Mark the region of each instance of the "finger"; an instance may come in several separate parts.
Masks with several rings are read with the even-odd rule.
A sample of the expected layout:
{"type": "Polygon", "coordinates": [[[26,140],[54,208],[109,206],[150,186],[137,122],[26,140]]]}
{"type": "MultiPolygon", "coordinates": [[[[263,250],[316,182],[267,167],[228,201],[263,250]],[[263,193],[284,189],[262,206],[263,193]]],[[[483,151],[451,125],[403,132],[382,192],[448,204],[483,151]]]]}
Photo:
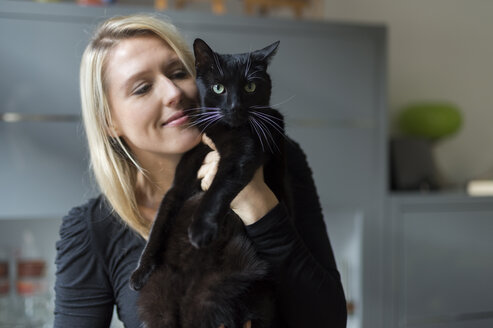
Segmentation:
{"type": "Polygon", "coordinates": [[[207,172],[213,168],[213,166],[217,166],[219,161],[219,154],[215,151],[210,151],[206,156],[203,161],[202,165],[199,169],[197,173],[197,178],[202,179],[207,173],[207,172]]]}
{"type": "Polygon", "coordinates": [[[226,327],[222,324],[218,327],[220,328],[224,328],[226,327]]]}
{"type": "Polygon", "coordinates": [[[203,134],[202,137],[202,142],[204,143],[211,148],[211,149],[216,150],[216,148],[213,141],[208,137],[207,138],[206,134],[203,134]]]}
{"type": "Polygon", "coordinates": [[[251,328],[251,320],[247,321],[244,325],[244,328],[251,328]]]}
{"type": "Polygon", "coordinates": [[[217,166],[214,166],[208,171],[202,179],[201,182],[201,189],[205,191],[206,190],[208,190],[213,181],[217,170],[217,166]]]}
{"type": "Polygon", "coordinates": [[[205,177],[210,174],[215,174],[216,171],[217,173],[217,162],[212,162],[210,163],[204,163],[199,169],[197,173],[197,178],[200,179],[204,178],[205,177]]]}
{"type": "Polygon", "coordinates": [[[219,153],[216,151],[210,151],[204,158],[203,163],[217,162],[219,161],[220,157],[219,153]]]}
{"type": "Polygon", "coordinates": [[[202,179],[204,178],[206,174],[209,169],[207,166],[208,165],[202,165],[199,169],[197,173],[197,177],[198,179],[202,179]]]}
{"type": "Polygon", "coordinates": [[[204,159],[204,162],[197,172],[197,178],[201,179],[206,176],[209,172],[217,172],[217,168],[219,161],[219,159],[217,155],[211,154],[213,155],[208,157],[210,158],[204,159]]]}

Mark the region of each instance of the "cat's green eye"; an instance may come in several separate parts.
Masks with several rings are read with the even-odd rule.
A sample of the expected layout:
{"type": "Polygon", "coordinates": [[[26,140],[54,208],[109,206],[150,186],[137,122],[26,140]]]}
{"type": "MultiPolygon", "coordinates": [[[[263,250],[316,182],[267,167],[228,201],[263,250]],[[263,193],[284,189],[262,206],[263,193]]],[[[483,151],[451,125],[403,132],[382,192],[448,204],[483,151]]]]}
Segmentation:
{"type": "Polygon", "coordinates": [[[224,93],[225,89],[224,85],[220,84],[216,84],[212,86],[213,91],[217,94],[221,94],[224,93]]]}
{"type": "Polygon", "coordinates": [[[250,82],[246,84],[244,88],[248,93],[250,93],[254,92],[256,88],[256,84],[254,82],[250,82]]]}

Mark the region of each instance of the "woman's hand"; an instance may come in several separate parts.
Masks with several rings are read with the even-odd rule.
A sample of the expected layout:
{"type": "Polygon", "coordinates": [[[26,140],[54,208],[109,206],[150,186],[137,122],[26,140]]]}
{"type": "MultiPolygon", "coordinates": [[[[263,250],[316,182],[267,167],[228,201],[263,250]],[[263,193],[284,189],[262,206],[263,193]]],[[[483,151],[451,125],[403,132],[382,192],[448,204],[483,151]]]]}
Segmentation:
{"type": "MultiPolygon", "coordinates": [[[[250,320],[248,321],[244,324],[243,328],[251,328],[251,322],[250,320]]],[[[223,325],[222,325],[218,328],[227,328],[223,325]]]]}
{"type": "MultiPolygon", "coordinates": [[[[278,204],[278,200],[274,194],[264,182],[263,171],[263,167],[261,167],[255,172],[254,176],[247,186],[234,198],[230,205],[232,210],[241,218],[245,225],[253,224],[257,221],[278,204]]],[[[220,157],[211,139],[204,134],[201,140],[206,144],[213,149],[205,158],[203,164],[196,175],[201,181],[201,188],[206,191],[211,184],[216,174],[220,157]]]]}

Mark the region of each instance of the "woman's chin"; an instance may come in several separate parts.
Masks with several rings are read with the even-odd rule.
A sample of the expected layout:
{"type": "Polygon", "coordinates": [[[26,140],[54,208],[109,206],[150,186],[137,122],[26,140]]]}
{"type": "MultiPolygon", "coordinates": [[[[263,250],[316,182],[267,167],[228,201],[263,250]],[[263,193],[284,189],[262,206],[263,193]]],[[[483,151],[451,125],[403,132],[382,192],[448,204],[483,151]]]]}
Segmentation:
{"type": "Polygon", "coordinates": [[[195,147],[196,146],[201,142],[202,136],[200,132],[197,128],[187,128],[180,137],[183,138],[180,140],[184,143],[182,143],[184,149],[183,153],[195,147]]]}

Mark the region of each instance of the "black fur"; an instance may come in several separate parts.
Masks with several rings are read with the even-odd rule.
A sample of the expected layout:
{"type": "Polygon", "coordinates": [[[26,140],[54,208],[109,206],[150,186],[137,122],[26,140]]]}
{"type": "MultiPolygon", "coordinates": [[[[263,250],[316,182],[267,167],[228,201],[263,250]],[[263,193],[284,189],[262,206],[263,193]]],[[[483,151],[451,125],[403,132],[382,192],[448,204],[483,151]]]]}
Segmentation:
{"type": "Polygon", "coordinates": [[[140,290],[139,307],[141,318],[147,328],[218,328],[222,323],[228,328],[241,328],[246,321],[251,320],[253,328],[272,327],[276,311],[272,283],[268,281],[268,268],[266,263],[258,258],[245,232],[243,223],[230,209],[230,202],[251,180],[256,170],[263,165],[266,182],[281,202],[286,200],[283,181],[284,171],[284,122],[281,114],[270,107],[271,81],[266,71],[271,58],[277,50],[278,42],[260,50],[249,53],[232,55],[221,55],[213,52],[203,40],[196,39],[194,43],[197,77],[201,108],[190,110],[188,114],[192,123],[204,131],[213,141],[220,155],[217,173],[207,192],[201,192],[197,172],[210,148],[201,144],[185,154],[177,167],[173,185],[163,199],[146,246],[141,256],[138,267],[131,276],[130,283],[132,288],[140,290]]]}

